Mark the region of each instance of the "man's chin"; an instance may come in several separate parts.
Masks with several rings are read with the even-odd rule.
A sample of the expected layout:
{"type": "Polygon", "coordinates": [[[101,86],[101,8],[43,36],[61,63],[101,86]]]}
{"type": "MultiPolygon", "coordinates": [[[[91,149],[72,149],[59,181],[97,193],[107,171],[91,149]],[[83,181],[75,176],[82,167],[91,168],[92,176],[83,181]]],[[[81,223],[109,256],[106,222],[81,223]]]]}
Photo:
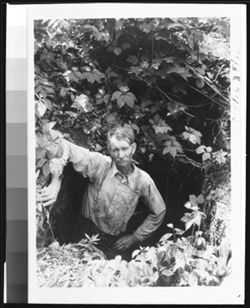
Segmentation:
{"type": "Polygon", "coordinates": [[[117,164],[115,165],[125,167],[129,165],[131,163],[127,161],[120,161],[115,163],[117,164]]]}

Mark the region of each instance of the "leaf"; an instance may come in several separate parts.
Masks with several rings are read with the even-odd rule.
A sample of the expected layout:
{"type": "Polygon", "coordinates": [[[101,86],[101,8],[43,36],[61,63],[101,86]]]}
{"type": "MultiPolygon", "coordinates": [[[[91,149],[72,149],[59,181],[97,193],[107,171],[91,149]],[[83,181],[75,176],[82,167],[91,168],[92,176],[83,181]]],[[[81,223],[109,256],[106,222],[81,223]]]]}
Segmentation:
{"type": "Polygon", "coordinates": [[[197,149],[196,147],[196,152],[197,154],[201,154],[205,152],[205,147],[206,146],[203,145],[199,146],[197,149]]]}
{"type": "Polygon", "coordinates": [[[48,142],[48,140],[46,136],[42,135],[40,136],[36,136],[36,141],[38,146],[42,148],[44,148],[48,142]]]}
{"type": "Polygon", "coordinates": [[[174,273],[172,271],[165,268],[165,270],[164,268],[161,272],[161,274],[168,277],[173,275],[174,273]]]}
{"type": "Polygon", "coordinates": [[[120,97],[123,93],[119,91],[115,91],[112,95],[111,100],[116,100],[120,98],[120,97]]]}
{"type": "Polygon", "coordinates": [[[192,194],[193,195],[189,195],[189,199],[191,203],[191,205],[196,206],[197,204],[196,196],[192,194]]]}
{"type": "Polygon", "coordinates": [[[205,201],[203,196],[201,193],[196,199],[197,203],[199,203],[200,204],[205,202],[203,201],[205,201]]]}
{"type": "Polygon", "coordinates": [[[201,138],[199,138],[203,135],[198,131],[197,131],[190,127],[185,126],[185,128],[187,131],[182,133],[183,137],[185,140],[189,140],[191,143],[196,144],[198,143],[199,145],[201,142],[201,138]]]}
{"type": "Polygon", "coordinates": [[[90,111],[89,110],[89,99],[87,95],[83,94],[82,94],[78,96],[77,96],[74,101],[72,105],[70,106],[75,107],[78,109],[81,109],[86,112],[90,111]]]}
{"type": "Polygon", "coordinates": [[[38,168],[41,168],[46,162],[47,160],[44,158],[40,158],[36,164],[37,169],[38,168]]]}
{"type": "Polygon", "coordinates": [[[90,242],[91,239],[89,235],[85,233],[84,234],[88,241],[89,240],[90,242]]]}
{"type": "Polygon", "coordinates": [[[125,97],[126,96],[122,95],[117,99],[118,107],[120,108],[124,106],[126,102],[125,101],[125,97]]]}
{"type": "Polygon", "coordinates": [[[67,95],[67,88],[63,87],[60,89],[60,91],[59,95],[63,97],[67,95]]]}
{"type": "Polygon", "coordinates": [[[153,127],[155,131],[156,134],[160,133],[161,134],[166,134],[169,132],[167,131],[172,131],[172,128],[165,123],[161,123],[161,125],[155,125],[154,123],[153,127]]]}
{"type": "Polygon", "coordinates": [[[124,42],[123,44],[122,42],[122,47],[124,50],[130,48],[131,47],[130,43],[126,42],[124,42]]]}
{"type": "Polygon", "coordinates": [[[124,22],[122,21],[124,20],[119,19],[117,20],[115,20],[115,30],[117,31],[121,30],[124,22]]]}
{"type": "Polygon", "coordinates": [[[42,130],[45,135],[46,133],[51,140],[51,138],[55,139],[59,137],[61,137],[61,133],[57,131],[51,129],[56,125],[56,122],[54,121],[52,122],[47,122],[43,123],[42,130]]]}
{"type": "Polygon", "coordinates": [[[133,64],[134,65],[136,65],[138,62],[138,58],[135,56],[134,55],[130,55],[127,59],[127,61],[133,64]]]}
{"type": "Polygon", "coordinates": [[[182,134],[184,139],[187,140],[189,139],[190,133],[186,132],[183,132],[182,134]]]}
{"type": "Polygon", "coordinates": [[[140,252],[140,250],[138,249],[136,250],[134,250],[132,254],[132,259],[134,259],[140,252]]]}
{"type": "Polygon", "coordinates": [[[170,152],[170,147],[167,147],[163,148],[162,154],[164,155],[170,152]]]}
{"type": "Polygon", "coordinates": [[[137,132],[138,135],[140,131],[140,129],[134,122],[132,125],[133,129],[137,132]]]}
{"type": "Polygon", "coordinates": [[[44,156],[46,152],[46,150],[44,148],[38,147],[36,149],[36,159],[38,159],[44,157],[44,156]]]}
{"type": "Polygon", "coordinates": [[[181,235],[185,232],[184,230],[177,228],[173,229],[175,230],[176,234],[181,235]]]}
{"type": "Polygon", "coordinates": [[[193,224],[193,220],[190,220],[186,222],[185,225],[185,229],[187,232],[188,228],[189,230],[190,228],[193,224]]]}
{"type": "Polygon", "coordinates": [[[194,144],[199,143],[200,143],[199,139],[197,139],[197,137],[195,135],[191,134],[189,136],[189,141],[194,144]]]}
{"type": "Polygon", "coordinates": [[[177,154],[177,149],[173,147],[171,147],[170,150],[170,154],[175,158],[177,154]]]}
{"type": "Polygon", "coordinates": [[[118,47],[115,47],[113,51],[115,55],[116,53],[117,57],[119,55],[122,53],[122,48],[118,47]]]}
{"type": "Polygon", "coordinates": [[[42,101],[38,100],[40,101],[36,101],[35,106],[36,114],[40,119],[46,112],[47,108],[45,104],[42,101]]]}
{"type": "Polygon", "coordinates": [[[207,152],[203,153],[202,158],[203,161],[205,161],[211,158],[211,154],[209,153],[205,153],[207,152]]]}
{"type": "Polygon", "coordinates": [[[81,79],[88,79],[86,80],[90,83],[98,82],[99,84],[104,77],[104,74],[97,70],[98,69],[93,69],[93,71],[91,72],[83,72],[81,75],[81,79]]]}
{"type": "Polygon", "coordinates": [[[184,205],[185,208],[190,209],[191,209],[192,206],[191,205],[190,201],[187,201],[184,205]]]}
{"type": "Polygon", "coordinates": [[[175,64],[175,65],[171,67],[166,70],[166,73],[169,74],[175,73],[179,75],[184,79],[187,81],[188,81],[187,77],[193,77],[193,76],[186,68],[181,66],[177,64],[175,64]]]}
{"type": "Polygon", "coordinates": [[[48,162],[43,166],[42,170],[43,174],[45,177],[46,178],[50,173],[50,167],[48,162]]]}
{"type": "Polygon", "coordinates": [[[197,286],[198,284],[198,277],[194,274],[191,272],[190,274],[189,272],[188,280],[188,284],[191,286],[197,286]]]}
{"type": "Polygon", "coordinates": [[[78,113],[70,111],[66,111],[65,114],[69,115],[71,117],[76,118],[78,115],[78,113]]]}
{"type": "MultiPolygon", "coordinates": [[[[75,74],[72,72],[71,71],[69,75],[66,75],[65,80],[66,78],[67,82],[73,81],[78,82],[80,78],[77,77],[76,74],[75,74]]],[[[82,80],[82,76],[81,74],[81,78],[82,80]]]]}
{"type": "Polygon", "coordinates": [[[165,242],[174,235],[171,233],[167,233],[165,234],[160,238],[159,242],[165,242]]]}
{"type": "Polygon", "coordinates": [[[120,91],[124,94],[129,91],[129,89],[127,85],[122,83],[120,83],[118,87],[120,91]]]}
{"type": "Polygon", "coordinates": [[[129,92],[124,95],[124,100],[127,105],[131,108],[135,107],[134,106],[135,101],[136,99],[134,95],[132,94],[134,93],[129,92]]]}

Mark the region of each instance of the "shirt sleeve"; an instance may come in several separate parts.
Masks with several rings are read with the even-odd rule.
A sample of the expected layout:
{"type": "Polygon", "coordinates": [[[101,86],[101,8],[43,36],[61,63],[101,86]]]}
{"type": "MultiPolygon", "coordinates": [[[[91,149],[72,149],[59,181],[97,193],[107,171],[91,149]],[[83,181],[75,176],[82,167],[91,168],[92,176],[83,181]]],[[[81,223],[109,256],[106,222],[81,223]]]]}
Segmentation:
{"type": "Polygon", "coordinates": [[[108,157],[100,153],[91,151],[83,147],[78,146],[62,138],[63,155],[60,160],[64,167],[68,161],[72,162],[75,170],[81,173],[85,177],[89,177],[90,181],[94,181],[102,171],[104,167],[108,161],[108,157]]]}
{"type": "Polygon", "coordinates": [[[142,241],[149,237],[162,223],[164,219],[166,211],[166,206],[164,201],[154,182],[150,177],[147,183],[143,187],[142,193],[142,197],[147,206],[148,206],[151,213],[148,215],[144,221],[134,232],[135,237],[140,241],[142,241]]]}

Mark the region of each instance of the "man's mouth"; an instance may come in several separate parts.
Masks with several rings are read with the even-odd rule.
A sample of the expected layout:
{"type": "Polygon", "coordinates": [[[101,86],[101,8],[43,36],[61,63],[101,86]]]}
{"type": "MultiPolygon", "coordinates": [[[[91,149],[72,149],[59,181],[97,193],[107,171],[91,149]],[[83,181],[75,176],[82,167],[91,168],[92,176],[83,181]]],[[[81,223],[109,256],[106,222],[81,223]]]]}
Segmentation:
{"type": "Polygon", "coordinates": [[[127,161],[125,160],[117,160],[116,162],[120,164],[123,163],[127,163],[127,161]]]}

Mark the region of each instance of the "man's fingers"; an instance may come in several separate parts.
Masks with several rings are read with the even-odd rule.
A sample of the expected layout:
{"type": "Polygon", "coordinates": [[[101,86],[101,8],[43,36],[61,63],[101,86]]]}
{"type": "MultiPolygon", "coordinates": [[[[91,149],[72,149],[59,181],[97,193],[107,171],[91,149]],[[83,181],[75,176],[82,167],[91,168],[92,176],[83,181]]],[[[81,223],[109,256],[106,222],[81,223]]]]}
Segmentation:
{"type": "Polygon", "coordinates": [[[127,246],[125,242],[124,243],[123,239],[118,240],[115,244],[114,247],[114,248],[118,250],[123,250],[127,248],[127,246]]]}
{"type": "Polygon", "coordinates": [[[49,198],[50,196],[51,195],[47,193],[43,193],[38,196],[41,198],[49,198]]]}
{"type": "Polygon", "coordinates": [[[53,200],[50,200],[46,202],[43,203],[43,207],[44,205],[45,207],[51,205],[55,202],[55,199],[51,199],[53,200]]]}
{"type": "Polygon", "coordinates": [[[123,244],[122,240],[119,240],[114,244],[114,248],[119,249],[122,245],[123,244]]]}
{"type": "Polygon", "coordinates": [[[54,197],[52,196],[47,195],[43,195],[39,197],[42,199],[40,200],[44,201],[48,201],[54,199],[54,197]]]}
{"type": "Polygon", "coordinates": [[[48,187],[44,187],[44,188],[38,190],[39,193],[41,193],[45,192],[49,190],[48,187]]]}

